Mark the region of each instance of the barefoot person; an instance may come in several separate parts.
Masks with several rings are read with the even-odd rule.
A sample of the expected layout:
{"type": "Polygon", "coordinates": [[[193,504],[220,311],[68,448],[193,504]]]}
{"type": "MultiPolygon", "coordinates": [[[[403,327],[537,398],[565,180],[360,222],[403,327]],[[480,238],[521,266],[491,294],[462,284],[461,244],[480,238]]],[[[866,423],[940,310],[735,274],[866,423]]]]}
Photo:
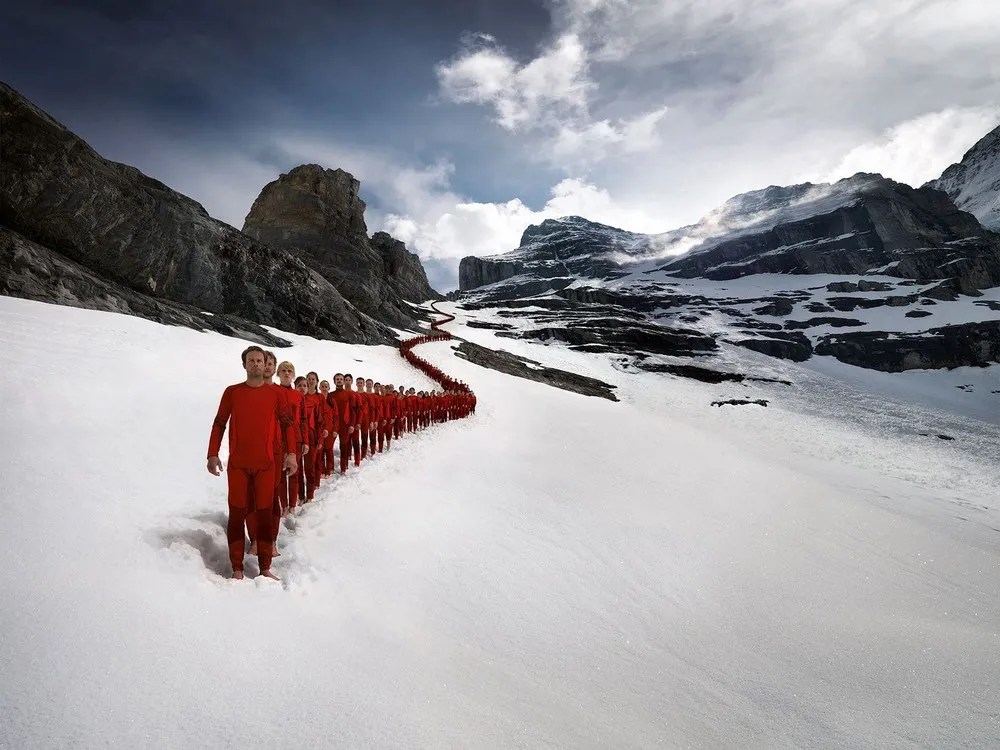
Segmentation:
{"type": "Polygon", "coordinates": [[[307,387],[307,392],[304,398],[304,407],[309,415],[312,426],[308,441],[312,449],[305,459],[307,488],[306,493],[306,502],[311,502],[320,483],[319,459],[322,452],[322,445],[327,435],[326,424],[326,405],[324,399],[318,390],[319,378],[317,372],[309,372],[306,377],[307,387]]]}
{"type": "Polygon", "coordinates": [[[335,390],[330,394],[330,398],[339,413],[338,441],[340,446],[340,475],[346,474],[352,450],[357,412],[356,394],[347,388],[345,374],[337,373],[334,377],[334,384],[335,390]]]}
{"type": "Polygon", "coordinates": [[[294,387],[301,395],[300,408],[300,421],[303,444],[298,457],[298,502],[300,506],[305,503],[307,486],[306,473],[306,462],[310,452],[315,446],[310,444],[311,436],[314,429],[314,424],[311,420],[312,412],[308,410],[305,398],[308,393],[308,385],[306,376],[297,376],[294,382],[294,387]]]}
{"type": "Polygon", "coordinates": [[[319,387],[320,393],[327,408],[325,425],[328,434],[323,443],[323,451],[320,460],[321,478],[330,478],[334,472],[334,445],[338,432],[338,414],[335,403],[330,399],[331,387],[329,380],[322,380],[319,387]]]}
{"type": "MultiPolygon", "coordinates": [[[[277,545],[277,536],[280,530],[282,511],[279,494],[285,475],[283,468],[283,439],[281,425],[277,422],[273,426],[275,472],[275,489],[272,510],[271,537],[273,557],[281,556],[277,545]]],[[[298,454],[301,438],[289,398],[288,392],[272,381],[278,365],[276,357],[272,351],[265,351],[265,368],[263,374],[265,385],[279,390],[280,408],[287,410],[292,417],[292,423],[296,436],[295,446],[288,451],[298,454]]],[[[253,514],[247,516],[247,530],[251,543],[250,554],[255,556],[259,554],[253,514]]]]}
{"type": "Polygon", "coordinates": [[[360,443],[361,421],[363,407],[360,395],[353,387],[354,381],[351,373],[344,374],[344,390],[351,394],[352,402],[352,409],[351,413],[353,421],[353,428],[350,434],[351,446],[351,452],[353,455],[355,467],[359,467],[361,462],[360,443]]]}
{"type": "Polygon", "coordinates": [[[276,389],[268,386],[264,380],[265,353],[260,347],[250,346],[242,354],[243,365],[247,374],[246,381],[225,388],[212,428],[207,457],[207,471],[218,477],[223,468],[219,453],[228,424],[229,428],[229,458],[227,467],[229,516],[227,534],[233,578],[242,579],[245,548],[244,526],[248,513],[253,513],[258,536],[260,575],[277,580],[270,569],[272,554],[271,532],[270,528],[275,486],[273,424],[280,424],[283,432],[285,453],[283,467],[295,472],[295,438],[291,414],[281,406],[281,398],[276,389]]]}
{"type": "MultiPolygon", "coordinates": [[[[309,446],[303,441],[306,433],[303,423],[302,394],[294,385],[295,377],[295,369],[291,362],[284,361],[279,364],[277,372],[280,386],[285,391],[288,398],[297,435],[300,444],[298,454],[299,461],[308,452],[309,446]]],[[[279,503],[281,507],[281,515],[286,516],[296,507],[298,500],[300,479],[303,472],[301,468],[297,471],[292,473],[282,472],[282,478],[279,484],[279,503]]]]}
{"type": "Polygon", "coordinates": [[[377,442],[378,430],[381,423],[381,396],[376,392],[375,383],[370,377],[365,380],[369,417],[368,436],[369,452],[372,457],[377,451],[377,442]]]}

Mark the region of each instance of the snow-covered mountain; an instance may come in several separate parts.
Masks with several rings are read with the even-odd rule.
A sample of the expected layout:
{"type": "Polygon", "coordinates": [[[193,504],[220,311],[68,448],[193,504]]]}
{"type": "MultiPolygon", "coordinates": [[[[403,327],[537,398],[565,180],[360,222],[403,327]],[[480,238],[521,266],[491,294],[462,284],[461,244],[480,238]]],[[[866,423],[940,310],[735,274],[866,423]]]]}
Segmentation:
{"type": "Polygon", "coordinates": [[[959,208],[975,215],[983,226],[1000,232],[1000,125],[978,142],[966,153],[961,161],[948,167],[938,179],[928,182],[927,185],[947,192],[959,208]]]}
{"type": "Polygon", "coordinates": [[[710,358],[721,341],[798,361],[827,354],[852,364],[889,371],[985,364],[1000,359],[1000,235],[985,229],[972,214],[959,209],[945,192],[931,187],[914,188],[874,174],[861,173],[834,183],[770,187],[736,196],[692,225],[658,235],[636,234],[571,217],[528,227],[517,250],[487,258],[464,258],[460,268],[461,300],[467,309],[509,308],[517,325],[503,335],[562,341],[586,351],[613,350],[636,358],[640,368],[667,367],[661,356],[710,358]]]}

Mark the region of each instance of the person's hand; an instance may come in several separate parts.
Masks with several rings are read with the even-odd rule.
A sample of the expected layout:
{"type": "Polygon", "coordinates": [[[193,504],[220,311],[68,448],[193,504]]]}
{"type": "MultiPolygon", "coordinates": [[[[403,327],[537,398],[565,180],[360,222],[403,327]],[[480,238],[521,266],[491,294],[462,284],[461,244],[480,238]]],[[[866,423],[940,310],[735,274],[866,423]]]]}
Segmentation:
{"type": "Polygon", "coordinates": [[[353,433],[355,429],[354,426],[349,426],[349,434],[353,433]]]}
{"type": "Polygon", "coordinates": [[[207,459],[207,470],[215,476],[220,476],[222,469],[222,463],[218,456],[214,456],[207,459]]]}
{"type": "Polygon", "coordinates": [[[323,438],[325,439],[329,435],[329,431],[324,429],[322,433],[323,438]]]}
{"type": "Polygon", "coordinates": [[[309,453],[310,447],[310,446],[304,443],[301,447],[301,455],[304,456],[309,453]]]}
{"type": "Polygon", "coordinates": [[[289,475],[295,474],[297,470],[297,461],[294,453],[286,453],[284,460],[284,470],[289,475]]]}

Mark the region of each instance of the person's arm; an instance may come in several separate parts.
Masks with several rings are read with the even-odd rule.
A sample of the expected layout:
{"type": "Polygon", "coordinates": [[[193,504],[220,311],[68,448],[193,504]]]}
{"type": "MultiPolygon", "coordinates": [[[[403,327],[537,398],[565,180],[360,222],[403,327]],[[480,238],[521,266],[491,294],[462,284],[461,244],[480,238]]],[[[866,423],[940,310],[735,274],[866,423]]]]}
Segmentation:
{"type": "Polygon", "coordinates": [[[207,460],[207,468],[209,472],[217,476],[221,473],[222,466],[219,457],[222,442],[228,422],[232,412],[232,395],[231,386],[226,388],[221,398],[219,407],[211,429],[207,460]]]}
{"type": "Polygon", "coordinates": [[[330,426],[331,434],[339,432],[340,421],[339,409],[336,402],[332,395],[328,397],[328,403],[330,411],[330,426]]]}

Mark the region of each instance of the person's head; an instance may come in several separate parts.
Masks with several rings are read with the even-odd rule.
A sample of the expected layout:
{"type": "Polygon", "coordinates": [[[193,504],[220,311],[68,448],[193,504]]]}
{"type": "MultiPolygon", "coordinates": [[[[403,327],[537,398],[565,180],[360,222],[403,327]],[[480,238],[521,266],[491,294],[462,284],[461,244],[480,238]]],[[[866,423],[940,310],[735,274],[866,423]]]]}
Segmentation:
{"type": "Polygon", "coordinates": [[[319,380],[319,375],[315,372],[309,372],[306,376],[308,388],[308,393],[316,393],[319,380]]]}
{"type": "Polygon", "coordinates": [[[244,368],[249,376],[262,378],[265,366],[265,351],[259,346],[252,345],[244,350],[241,355],[244,368]]]}
{"type": "Polygon", "coordinates": [[[376,394],[381,395],[383,392],[383,388],[381,384],[376,382],[372,386],[373,389],[376,394]]]}
{"type": "Polygon", "coordinates": [[[277,369],[277,362],[275,354],[273,352],[264,350],[265,359],[264,378],[268,380],[272,379],[277,369]]]}
{"type": "Polygon", "coordinates": [[[330,392],[330,384],[328,380],[324,380],[320,382],[319,387],[320,392],[325,395],[330,392]]]}
{"type": "Polygon", "coordinates": [[[277,372],[280,384],[285,387],[292,385],[295,378],[295,370],[293,364],[287,361],[283,361],[278,365],[277,372]]]}
{"type": "Polygon", "coordinates": [[[299,391],[304,395],[308,392],[308,383],[306,377],[302,376],[298,376],[294,382],[295,388],[299,391]]]}
{"type": "Polygon", "coordinates": [[[365,379],[359,376],[355,382],[356,387],[359,392],[365,392],[365,379]]]}
{"type": "Polygon", "coordinates": [[[369,391],[372,391],[374,384],[375,386],[373,379],[369,378],[365,380],[366,386],[369,391]]]}
{"type": "Polygon", "coordinates": [[[344,373],[344,382],[345,388],[349,390],[352,389],[353,381],[353,376],[349,373],[344,373]]]}
{"type": "Polygon", "coordinates": [[[345,376],[339,372],[334,375],[334,384],[336,389],[339,390],[343,389],[345,382],[345,376]]]}

